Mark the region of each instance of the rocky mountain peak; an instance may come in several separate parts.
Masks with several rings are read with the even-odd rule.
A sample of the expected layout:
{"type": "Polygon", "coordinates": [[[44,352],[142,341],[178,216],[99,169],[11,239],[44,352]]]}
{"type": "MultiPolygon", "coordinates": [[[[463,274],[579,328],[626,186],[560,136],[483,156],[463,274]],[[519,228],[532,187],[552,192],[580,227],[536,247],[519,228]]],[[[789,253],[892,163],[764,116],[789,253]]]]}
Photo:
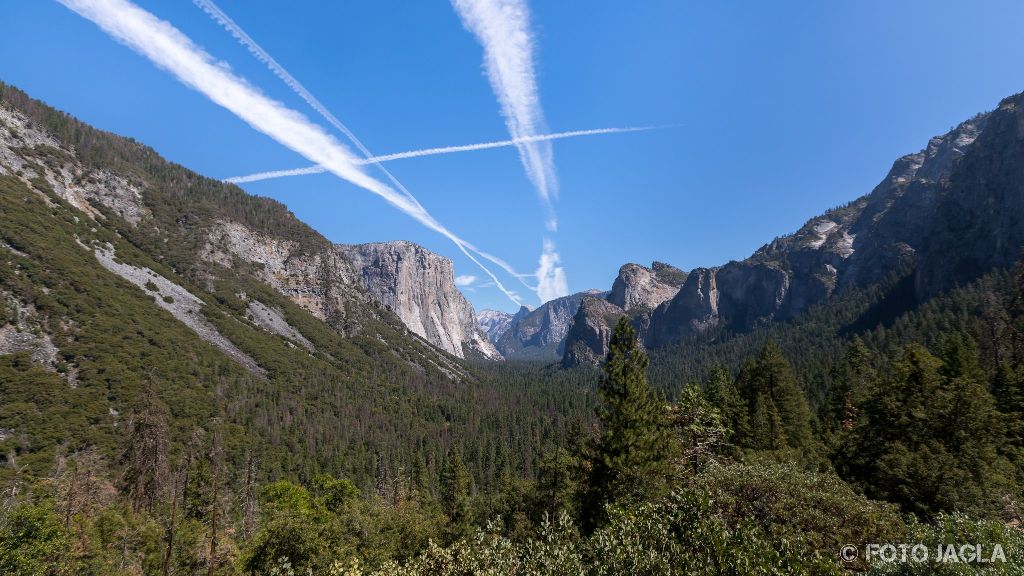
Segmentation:
{"type": "Polygon", "coordinates": [[[642,308],[652,310],[662,303],[674,297],[685,281],[687,274],[683,271],[670,265],[655,261],[650,268],[631,263],[622,266],[613,284],[608,301],[626,311],[642,308]]]}
{"type": "Polygon", "coordinates": [[[407,240],[353,245],[340,245],[336,247],[353,266],[363,286],[375,300],[396,314],[411,331],[435,345],[460,358],[465,356],[467,350],[489,359],[501,359],[500,355],[478,325],[473,308],[455,285],[453,265],[451,261],[407,240]]]}
{"type": "MultiPolygon", "coordinates": [[[[677,284],[663,281],[665,266],[654,263],[650,269],[633,263],[622,266],[606,303],[585,302],[566,341],[564,364],[573,365],[602,358],[607,346],[603,336],[615,316],[628,315],[647,347],[657,347],[721,326],[741,333],[772,322],[794,318],[812,306],[850,288],[876,285],[895,273],[913,273],[916,296],[920,301],[955,285],[970,281],[993,268],[1009,266],[1019,258],[1024,244],[1024,197],[1020,193],[1024,180],[1024,94],[1005,99],[995,111],[975,116],[942,135],[932,138],[921,151],[898,158],[886,176],[868,195],[811,219],[797,231],[767,243],[745,260],[730,262],[719,267],[693,270],[677,284]]],[[[678,279],[682,273],[669,274],[678,279]]]]}
{"type": "Polygon", "coordinates": [[[489,341],[493,343],[499,339],[509,328],[515,315],[502,311],[486,309],[477,313],[477,322],[489,341]]]}
{"type": "Polygon", "coordinates": [[[604,297],[608,293],[592,289],[549,301],[532,310],[524,306],[512,317],[507,328],[494,342],[497,349],[505,358],[512,359],[545,360],[558,360],[562,355],[564,341],[582,300],[588,296],[604,297]]]}

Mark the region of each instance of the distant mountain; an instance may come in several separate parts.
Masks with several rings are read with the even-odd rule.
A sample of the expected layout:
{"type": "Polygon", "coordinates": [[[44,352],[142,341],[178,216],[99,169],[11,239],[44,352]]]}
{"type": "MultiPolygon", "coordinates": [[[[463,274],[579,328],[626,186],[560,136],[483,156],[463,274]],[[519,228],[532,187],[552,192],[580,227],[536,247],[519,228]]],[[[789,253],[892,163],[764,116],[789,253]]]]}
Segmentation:
{"type": "Polygon", "coordinates": [[[550,361],[562,359],[565,340],[582,303],[593,298],[614,303],[621,314],[623,308],[630,311],[650,310],[675,295],[686,278],[686,273],[670,265],[655,261],[650,268],[635,264],[627,264],[621,268],[610,292],[589,290],[553,300],[533,310],[523,307],[514,316],[504,312],[488,311],[481,313],[479,323],[502,355],[509,360],[537,360],[550,361]]]}
{"type": "Polygon", "coordinates": [[[569,328],[583,298],[589,295],[606,294],[596,290],[590,290],[552,300],[532,310],[524,306],[497,329],[491,331],[491,339],[500,354],[505,358],[511,360],[530,360],[555,361],[561,358],[563,351],[562,345],[569,328]]]}
{"type": "Polygon", "coordinates": [[[622,266],[613,284],[611,292],[606,295],[593,295],[583,300],[566,335],[566,340],[563,347],[563,362],[569,366],[598,363],[607,353],[607,345],[611,335],[611,329],[619,317],[626,315],[632,318],[642,341],[648,330],[650,313],[660,305],[676,296],[689,275],[676,267],[655,261],[650,268],[631,263],[622,266]]]}
{"type": "MultiPolygon", "coordinates": [[[[943,136],[932,138],[924,150],[898,159],[884,180],[869,194],[808,221],[799,231],[769,242],[747,259],[713,268],[699,268],[674,277],[683,281],[677,293],[655,307],[633,306],[644,300],[623,289],[615,290],[604,304],[583,305],[565,344],[564,364],[568,366],[595,362],[606,355],[610,325],[621,315],[629,316],[647,348],[657,348],[713,330],[736,334],[797,317],[814,305],[827,302],[851,289],[872,287],[893,276],[910,274],[910,297],[917,302],[978,277],[995,268],[1009,267],[1020,257],[1024,239],[1024,96],[1016,95],[1002,101],[997,109],[965,121],[943,136]]],[[[641,294],[658,292],[646,287],[641,294]]]]}
{"type": "Polygon", "coordinates": [[[498,340],[511,325],[514,315],[507,312],[487,309],[477,313],[477,322],[487,338],[492,343],[498,340]]]}

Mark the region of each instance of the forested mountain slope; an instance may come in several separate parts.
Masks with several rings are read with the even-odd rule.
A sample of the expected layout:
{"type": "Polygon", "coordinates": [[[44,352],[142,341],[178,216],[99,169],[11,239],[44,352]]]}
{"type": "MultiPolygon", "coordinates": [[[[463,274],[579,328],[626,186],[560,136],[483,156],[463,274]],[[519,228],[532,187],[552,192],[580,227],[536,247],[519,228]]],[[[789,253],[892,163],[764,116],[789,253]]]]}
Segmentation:
{"type": "Polygon", "coordinates": [[[446,295],[445,276],[451,277],[451,263],[406,242],[398,248],[416,251],[418,259],[400,270],[381,271],[380,258],[357,261],[349,255],[360,246],[333,246],[276,202],[259,198],[166,161],[141,144],[90,127],[7,86],[0,86],[0,335],[0,457],[42,471],[51,466],[55,455],[93,444],[116,456],[117,438],[140,398],[150,397],[172,408],[175,438],[183,442],[196,429],[222,422],[234,444],[228,454],[240,459],[245,449],[259,456],[266,474],[312,474],[323,469],[365,483],[406,474],[417,465],[437,470],[452,444],[460,450],[501,451],[504,459],[490,470],[528,465],[536,447],[521,445],[520,427],[546,421],[532,417],[524,423],[516,411],[536,412],[523,401],[480,386],[480,375],[457,357],[467,353],[494,354],[477,330],[471,309],[456,289],[446,295]],[[421,326],[423,338],[397,316],[407,312],[399,301],[390,311],[375,297],[373,281],[393,279],[403,291],[426,269],[436,284],[415,294],[436,306],[453,306],[458,326],[421,326]],[[481,421],[476,410],[494,414],[481,421]]]}

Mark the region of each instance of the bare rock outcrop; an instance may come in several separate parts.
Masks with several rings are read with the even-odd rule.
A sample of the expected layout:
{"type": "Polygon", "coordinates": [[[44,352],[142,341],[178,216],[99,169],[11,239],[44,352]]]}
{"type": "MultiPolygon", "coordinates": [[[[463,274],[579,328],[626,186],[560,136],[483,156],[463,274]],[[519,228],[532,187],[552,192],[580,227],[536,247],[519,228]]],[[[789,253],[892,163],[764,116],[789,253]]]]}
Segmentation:
{"type": "Polygon", "coordinates": [[[460,358],[465,357],[467,353],[490,359],[501,359],[500,355],[477,324],[476,317],[472,306],[455,286],[453,265],[451,261],[411,242],[396,241],[355,245],[340,245],[335,248],[350,262],[363,286],[375,300],[395,313],[410,330],[440,348],[460,358]]]}
{"type": "Polygon", "coordinates": [[[486,309],[477,313],[477,322],[483,332],[489,341],[493,343],[500,339],[501,337],[512,325],[515,315],[503,311],[486,309]]]}
{"type": "MultiPolygon", "coordinates": [[[[797,232],[773,240],[742,261],[691,271],[676,293],[648,311],[645,305],[668,292],[656,283],[652,271],[631,263],[622,267],[608,301],[629,316],[647,347],[658,347],[720,327],[742,333],[773,322],[792,319],[847,289],[876,285],[895,274],[912,275],[916,297],[921,300],[997,268],[1010,266],[1021,256],[1024,238],[1024,195],[1020,195],[1024,169],[1024,93],[1005,99],[995,111],[974,117],[945,134],[931,139],[922,151],[899,158],[882,181],[868,195],[809,220],[797,232]]],[[[602,358],[601,317],[612,310],[593,304],[582,308],[567,341],[564,362],[569,365],[602,358]]]]}
{"type": "Polygon", "coordinates": [[[589,296],[603,297],[608,295],[597,290],[589,290],[554,299],[532,310],[523,307],[515,316],[510,326],[495,343],[498,350],[507,359],[554,361],[562,358],[566,337],[583,300],[589,296]]]}
{"type": "Polygon", "coordinates": [[[674,297],[687,278],[686,272],[670,265],[655,261],[650,268],[632,263],[621,266],[607,300],[626,311],[641,309],[653,310],[662,303],[674,297]]]}
{"type": "Polygon", "coordinates": [[[597,364],[605,359],[614,326],[626,313],[622,308],[598,296],[588,296],[582,301],[566,339],[563,360],[563,366],[570,368],[582,365],[597,364]]]}

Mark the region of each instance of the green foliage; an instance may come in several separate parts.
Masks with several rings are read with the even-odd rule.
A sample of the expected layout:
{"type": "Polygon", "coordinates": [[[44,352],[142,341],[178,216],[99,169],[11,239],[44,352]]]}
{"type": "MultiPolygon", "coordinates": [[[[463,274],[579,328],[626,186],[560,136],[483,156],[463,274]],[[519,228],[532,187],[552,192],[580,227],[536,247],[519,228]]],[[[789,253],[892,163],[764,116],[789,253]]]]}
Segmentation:
{"type": "Polygon", "coordinates": [[[703,391],[694,383],[683,389],[678,400],[670,409],[670,419],[677,438],[679,458],[681,467],[692,472],[699,472],[731,451],[727,441],[729,431],[719,410],[709,402],[703,391]]]}
{"type": "Polygon", "coordinates": [[[905,510],[928,516],[942,511],[965,510],[992,512],[1004,496],[1012,497],[1016,489],[1006,475],[1013,467],[996,452],[1002,436],[999,415],[981,377],[976,351],[967,339],[959,335],[947,337],[943,359],[937,358],[920,346],[907,346],[886,375],[870,383],[856,426],[848,432],[838,466],[843,473],[863,487],[869,495],[899,503],[905,510]]]}
{"type": "Polygon", "coordinates": [[[314,501],[316,505],[335,513],[340,512],[360,495],[357,487],[346,479],[337,479],[327,474],[319,474],[312,480],[312,489],[314,501]]]}
{"type": "Polygon", "coordinates": [[[719,365],[714,368],[705,385],[706,397],[710,404],[718,410],[726,430],[725,441],[738,445],[748,445],[751,441],[752,433],[751,429],[750,416],[747,404],[736,387],[731,376],[724,366],[719,365]]]}
{"type": "Polygon", "coordinates": [[[736,385],[746,400],[751,414],[752,433],[748,443],[753,448],[771,450],[790,448],[798,450],[810,450],[813,446],[810,412],[806,400],[790,365],[775,342],[769,341],[762,349],[756,360],[744,364],[740,371],[736,385]]]}
{"type": "Polygon", "coordinates": [[[467,533],[470,529],[471,516],[469,499],[471,487],[471,480],[458,453],[453,453],[448,456],[440,478],[440,503],[449,520],[449,525],[452,531],[452,535],[457,536],[467,533]]]}
{"type": "Polygon", "coordinates": [[[50,505],[33,503],[22,503],[0,517],[0,574],[16,574],[28,576],[53,574],[58,572],[61,559],[65,553],[68,536],[58,516],[50,505]]]}
{"type": "MultiPolygon", "coordinates": [[[[871,566],[869,576],[915,576],[922,575],[955,576],[977,574],[1008,575],[1019,574],[1024,563],[1024,533],[1018,528],[1010,527],[1000,522],[976,519],[960,513],[948,514],[939,514],[931,524],[911,523],[905,542],[924,545],[928,552],[929,562],[888,562],[880,561],[871,566]],[[1004,561],[996,557],[992,563],[938,561],[938,550],[946,550],[951,544],[958,551],[965,545],[980,545],[982,559],[991,560],[997,545],[1002,549],[1004,561]]],[[[966,551],[964,557],[968,558],[974,551],[966,551]]]]}
{"type": "Polygon", "coordinates": [[[789,463],[778,464],[766,459],[752,459],[749,463],[710,467],[707,473],[696,478],[694,483],[709,495],[715,513],[730,525],[748,522],[755,525],[776,542],[788,542],[802,549],[836,554],[844,544],[855,544],[861,550],[866,543],[902,541],[906,534],[906,528],[896,506],[869,500],[855,491],[834,474],[803,471],[789,463]]]}
{"type": "Polygon", "coordinates": [[[609,351],[599,392],[602,402],[598,415],[603,429],[592,459],[592,469],[585,510],[588,526],[595,526],[601,523],[604,507],[611,503],[627,505],[656,495],[663,489],[673,453],[666,406],[646,381],[647,356],[639,348],[634,331],[626,318],[619,318],[609,345],[609,351]]]}

